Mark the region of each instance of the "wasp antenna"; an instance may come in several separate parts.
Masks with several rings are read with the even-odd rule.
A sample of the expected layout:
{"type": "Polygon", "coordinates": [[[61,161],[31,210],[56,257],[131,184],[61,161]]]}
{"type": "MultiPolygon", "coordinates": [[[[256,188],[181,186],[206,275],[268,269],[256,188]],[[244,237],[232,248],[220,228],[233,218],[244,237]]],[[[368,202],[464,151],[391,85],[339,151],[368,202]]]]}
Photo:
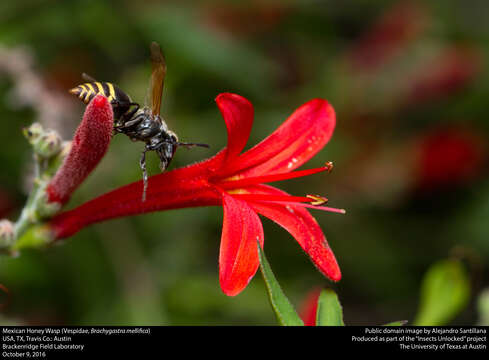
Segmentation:
{"type": "Polygon", "coordinates": [[[176,142],[176,145],[179,146],[183,146],[188,148],[195,147],[195,146],[208,148],[211,147],[207,144],[199,143],[190,143],[176,142]]]}
{"type": "Polygon", "coordinates": [[[85,73],[82,73],[82,79],[88,82],[97,82],[97,80],[89,75],[85,73]]]}

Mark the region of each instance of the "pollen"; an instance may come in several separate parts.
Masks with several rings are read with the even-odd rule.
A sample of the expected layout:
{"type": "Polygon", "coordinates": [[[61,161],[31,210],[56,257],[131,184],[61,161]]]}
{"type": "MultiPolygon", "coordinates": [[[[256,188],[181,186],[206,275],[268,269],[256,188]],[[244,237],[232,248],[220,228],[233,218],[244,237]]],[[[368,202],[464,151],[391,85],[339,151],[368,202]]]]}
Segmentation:
{"type": "Polygon", "coordinates": [[[328,199],[319,195],[311,195],[309,194],[305,196],[310,199],[311,199],[310,203],[312,204],[310,205],[319,206],[325,204],[328,202],[328,199]]]}

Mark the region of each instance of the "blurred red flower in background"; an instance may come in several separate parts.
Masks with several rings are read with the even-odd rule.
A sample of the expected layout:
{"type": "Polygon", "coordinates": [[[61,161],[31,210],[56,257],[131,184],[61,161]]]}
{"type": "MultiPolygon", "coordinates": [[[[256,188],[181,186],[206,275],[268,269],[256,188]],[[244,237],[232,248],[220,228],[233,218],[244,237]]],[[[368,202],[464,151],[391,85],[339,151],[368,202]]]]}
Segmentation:
{"type": "Polygon", "coordinates": [[[349,60],[355,69],[362,70],[374,70],[381,66],[387,61],[398,53],[406,44],[417,36],[425,27],[427,20],[427,15],[424,8],[418,3],[409,1],[401,1],[386,10],[354,45],[348,55],[349,60]]]}
{"type": "Polygon", "coordinates": [[[480,68],[479,63],[479,55],[475,50],[467,48],[458,47],[454,46],[443,50],[421,68],[412,77],[409,81],[407,93],[405,99],[406,103],[411,104],[436,100],[461,89],[468,84],[473,81],[480,68]]]}
{"type": "Polygon", "coordinates": [[[205,22],[209,27],[214,28],[238,35],[247,35],[259,33],[266,31],[278,25],[289,11],[289,4],[282,2],[265,2],[259,1],[247,1],[244,7],[243,4],[231,2],[222,2],[216,7],[214,3],[209,6],[204,5],[203,13],[205,22]]]}
{"type": "Polygon", "coordinates": [[[264,236],[259,214],[269,218],[283,227],[292,235],[322,273],[332,280],[339,281],[341,275],[337,262],[318,224],[305,208],[311,208],[340,213],[345,211],[322,206],[328,199],[316,195],[292,196],[265,183],[300,177],[331,170],[330,162],[323,167],[309,170],[293,171],[314,156],[331,138],[336,123],[334,109],[323,99],[314,99],[301,106],[274,132],[259,144],[242,154],[252,127],[254,112],[251,103],[239,95],[224,93],[217,96],[216,101],[227,126],[228,144],[226,148],[211,158],[202,162],[151,177],[148,181],[147,201],[141,202],[142,181],[135,182],[98,197],[74,209],[55,216],[49,224],[56,239],[68,237],[90,224],[113,218],[161,210],[200,206],[223,205],[224,217],[219,260],[221,289],[229,296],[236,295],[244,289],[256,272],[259,264],[257,240],[263,245],[264,236]]]}
{"type": "Polygon", "coordinates": [[[415,143],[414,147],[417,149],[415,165],[415,182],[420,189],[429,190],[462,184],[474,179],[484,169],[484,165],[487,159],[487,155],[483,139],[473,131],[465,128],[449,127],[433,130],[419,138],[415,143]]]}
{"type": "Polygon", "coordinates": [[[10,302],[10,292],[7,287],[2,284],[0,284],[0,310],[2,310],[6,307],[7,307],[10,302]]]}
{"type": "Polygon", "coordinates": [[[0,188],[0,218],[2,218],[6,217],[9,213],[11,211],[15,208],[15,202],[9,194],[6,189],[2,188],[0,188]]]}

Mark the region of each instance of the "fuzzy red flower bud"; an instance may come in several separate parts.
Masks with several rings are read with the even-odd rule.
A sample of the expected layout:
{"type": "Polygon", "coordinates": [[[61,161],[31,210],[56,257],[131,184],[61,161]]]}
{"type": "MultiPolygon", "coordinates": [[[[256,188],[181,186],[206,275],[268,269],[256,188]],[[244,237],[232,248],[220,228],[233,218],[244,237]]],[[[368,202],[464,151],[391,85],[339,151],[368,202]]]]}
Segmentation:
{"type": "Polygon", "coordinates": [[[86,109],[81,123],[75,133],[70,151],[63,163],[47,187],[48,202],[55,202],[63,204],[67,202],[74,191],[94,169],[105,154],[107,150],[112,136],[113,128],[113,110],[107,98],[101,95],[97,95],[90,103],[86,109]]]}

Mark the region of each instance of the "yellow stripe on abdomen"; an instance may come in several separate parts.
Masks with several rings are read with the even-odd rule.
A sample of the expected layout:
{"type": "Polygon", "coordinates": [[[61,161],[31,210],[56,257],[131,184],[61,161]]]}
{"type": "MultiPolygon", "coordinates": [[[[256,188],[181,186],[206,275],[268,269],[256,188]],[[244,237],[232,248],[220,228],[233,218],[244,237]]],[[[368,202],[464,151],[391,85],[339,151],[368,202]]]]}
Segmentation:
{"type": "Polygon", "coordinates": [[[86,100],[87,95],[89,95],[89,91],[87,87],[84,85],[80,85],[79,87],[81,90],[80,94],[79,92],[79,97],[83,102],[87,104],[88,102],[88,100],[86,100]]]}
{"type": "Polygon", "coordinates": [[[96,93],[96,92],[93,86],[91,85],[93,84],[87,83],[84,85],[90,90],[87,90],[91,93],[96,93]]]}
{"type": "Polygon", "coordinates": [[[108,100],[111,102],[115,100],[116,99],[114,86],[113,85],[112,83],[106,83],[109,89],[109,93],[108,100]]]}
{"type": "Polygon", "coordinates": [[[106,95],[103,87],[101,83],[99,82],[98,82],[93,83],[97,86],[98,90],[97,94],[98,94],[102,95],[107,96],[107,93],[106,95]]]}
{"type": "Polygon", "coordinates": [[[85,85],[88,89],[87,94],[85,96],[84,102],[87,103],[89,102],[92,97],[96,94],[95,90],[91,84],[90,83],[86,83],[85,85]]]}

